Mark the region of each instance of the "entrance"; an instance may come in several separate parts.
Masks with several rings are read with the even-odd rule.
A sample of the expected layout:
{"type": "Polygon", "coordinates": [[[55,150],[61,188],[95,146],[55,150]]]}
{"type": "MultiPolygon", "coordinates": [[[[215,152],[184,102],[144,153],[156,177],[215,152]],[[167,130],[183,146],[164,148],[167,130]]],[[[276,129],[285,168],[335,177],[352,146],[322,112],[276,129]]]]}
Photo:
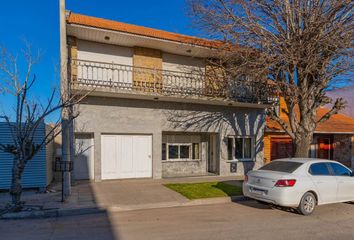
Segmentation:
{"type": "Polygon", "coordinates": [[[210,135],[208,161],[207,170],[209,173],[218,174],[219,169],[218,162],[218,151],[217,147],[218,139],[218,135],[216,134],[212,134],[210,135]]]}

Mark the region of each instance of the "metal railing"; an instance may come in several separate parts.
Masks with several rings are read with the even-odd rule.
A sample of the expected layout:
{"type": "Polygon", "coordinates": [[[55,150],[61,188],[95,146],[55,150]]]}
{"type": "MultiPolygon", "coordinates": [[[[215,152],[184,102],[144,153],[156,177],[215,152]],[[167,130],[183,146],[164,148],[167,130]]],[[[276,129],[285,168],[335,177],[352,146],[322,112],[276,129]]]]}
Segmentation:
{"type": "Polygon", "coordinates": [[[202,71],[192,71],[188,72],[163,70],[111,63],[73,59],[71,60],[72,84],[78,87],[86,87],[104,89],[135,93],[185,97],[218,98],[240,102],[259,103],[270,103],[272,98],[269,85],[255,81],[227,80],[223,77],[213,76],[202,71]]]}

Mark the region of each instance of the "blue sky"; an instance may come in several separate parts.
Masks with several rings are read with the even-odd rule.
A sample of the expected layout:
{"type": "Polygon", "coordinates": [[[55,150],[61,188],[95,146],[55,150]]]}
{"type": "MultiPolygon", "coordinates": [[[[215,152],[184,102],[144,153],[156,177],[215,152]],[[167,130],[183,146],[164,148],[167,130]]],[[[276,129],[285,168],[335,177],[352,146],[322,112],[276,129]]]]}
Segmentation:
{"type": "MultiPolygon", "coordinates": [[[[2,2],[1,6],[2,8],[0,16],[0,44],[5,47],[12,53],[20,57],[21,51],[24,47],[24,40],[30,42],[34,51],[41,50],[42,54],[41,60],[35,67],[32,72],[36,74],[37,80],[32,92],[33,97],[37,97],[44,101],[54,86],[59,86],[57,70],[59,63],[59,0],[12,0],[2,2]]],[[[128,1],[114,0],[66,0],[66,8],[74,12],[145,26],[191,35],[198,35],[198,31],[192,28],[191,22],[186,13],[186,5],[184,0],[132,0],[128,1]]],[[[8,113],[11,109],[13,102],[8,96],[0,95],[0,114],[4,111],[8,113]]],[[[20,68],[20,73],[26,69],[20,68]]],[[[52,121],[54,117],[46,120],[52,121]]]]}

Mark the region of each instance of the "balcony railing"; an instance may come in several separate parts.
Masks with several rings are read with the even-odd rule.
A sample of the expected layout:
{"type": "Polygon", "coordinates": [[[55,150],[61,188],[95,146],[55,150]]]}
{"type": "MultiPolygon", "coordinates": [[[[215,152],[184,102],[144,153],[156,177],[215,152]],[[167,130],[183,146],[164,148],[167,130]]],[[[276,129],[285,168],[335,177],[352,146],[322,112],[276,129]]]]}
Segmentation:
{"type": "Polygon", "coordinates": [[[271,88],[266,84],[255,81],[244,81],[240,80],[236,81],[226,80],[221,77],[212,76],[204,72],[191,72],[173,71],[156,69],[111,63],[72,59],[71,64],[72,80],[71,84],[75,87],[82,88],[105,90],[130,93],[146,94],[181,97],[214,98],[225,100],[229,100],[238,102],[257,103],[270,103],[272,100],[271,88]]]}

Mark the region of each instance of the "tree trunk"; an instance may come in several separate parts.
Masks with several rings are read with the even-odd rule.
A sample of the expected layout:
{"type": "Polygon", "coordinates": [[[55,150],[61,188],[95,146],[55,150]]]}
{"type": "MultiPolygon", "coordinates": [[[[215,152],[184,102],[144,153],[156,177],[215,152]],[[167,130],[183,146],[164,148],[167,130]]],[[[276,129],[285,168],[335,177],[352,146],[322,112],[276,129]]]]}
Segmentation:
{"type": "Polygon", "coordinates": [[[10,193],[12,200],[12,207],[14,211],[18,211],[21,210],[22,205],[21,201],[22,189],[21,179],[23,170],[20,165],[18,158],[14,159],[14,162],[12,170],[12,179],[10,193]]]}
{"type": "Polygon", "coordinates": [[[308,133],[306,134],[301,134],[301,136],[300,136],[293,141],[294,145],[294,151],[295,149],[294,156],[294,157],[298,157],[305,158],[309,157],[309,152],[312,140],[312,134],[308,133]]]}

